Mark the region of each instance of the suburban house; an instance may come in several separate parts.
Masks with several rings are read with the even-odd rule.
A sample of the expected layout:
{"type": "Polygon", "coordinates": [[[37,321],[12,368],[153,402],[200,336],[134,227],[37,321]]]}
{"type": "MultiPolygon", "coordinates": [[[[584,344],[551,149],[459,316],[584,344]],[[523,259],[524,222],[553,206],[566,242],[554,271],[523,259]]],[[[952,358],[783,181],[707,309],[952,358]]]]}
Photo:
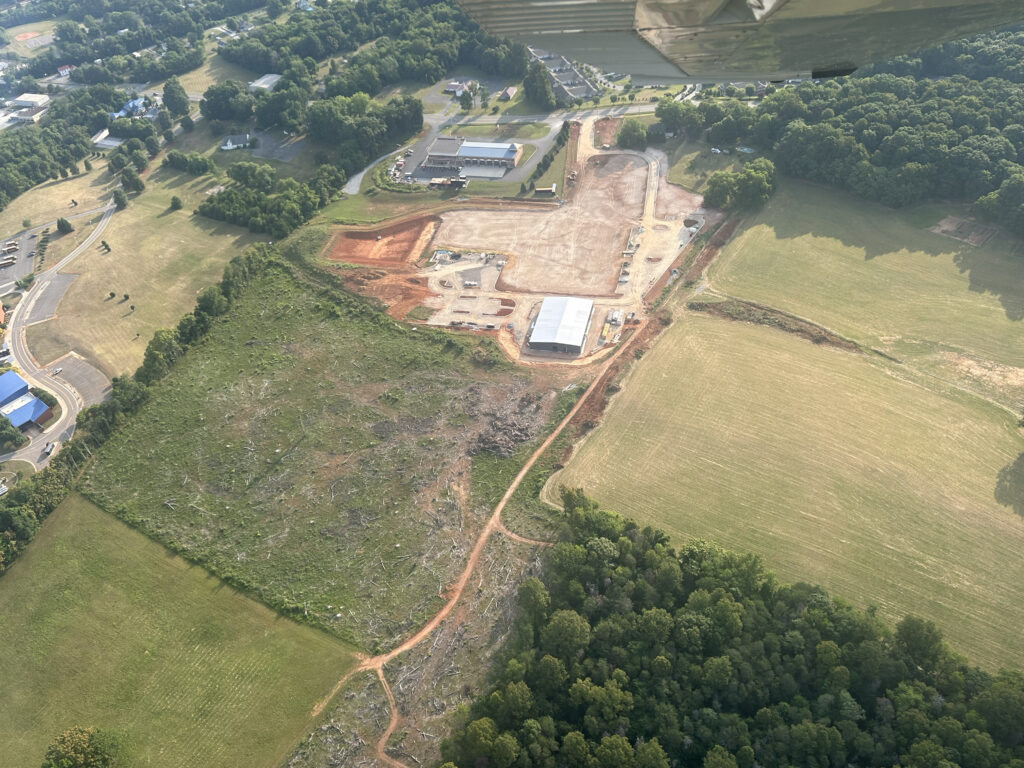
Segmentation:
{"type": "Polygon", "coordinates": [[[512,100],[518,92],[517,88],[513,86],[508,86],[499,93],[498,98],[499,101],[507,102],[512,100]]]}
{"type": "Polygon", "coordinates": [[[241,135],[230,135],[225,137],[219,149],[228,151],[231,150],[248,147],[250,142],[250,136],[248,133],[241,135]]]}

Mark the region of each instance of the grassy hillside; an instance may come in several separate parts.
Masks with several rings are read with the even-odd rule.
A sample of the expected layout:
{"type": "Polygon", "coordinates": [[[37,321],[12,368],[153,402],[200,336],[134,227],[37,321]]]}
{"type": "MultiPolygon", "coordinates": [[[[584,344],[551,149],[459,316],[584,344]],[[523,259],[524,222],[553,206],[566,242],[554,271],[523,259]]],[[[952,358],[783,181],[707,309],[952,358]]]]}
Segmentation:
{"type": "Polygon", "coordinates": [[[823,188],[787,180],[767,207],[742,229],[708,272],[713,287],[729,294],[771,305],[810,319],[907,362],[1017,408],[1024,404],[1024,311],[1024,244],[999,234],[980,248],[927,230],[948,212],[932,206],[899,213],[823,188]]]}
{"type": "MultiPolygon", "coordinates": [[[[133,371],[141,363],[146,344],[156,329],[173,326],[194,305],[196,293],[219,278],[226,263],[245,246],[259,239],[241,228],[190,214],[218,180],[210,175],[195,177],[159,166],[159,157],[145,177],[147,188],[122,211],[115,213],[102,235],[112,249],[108,254],[97,242],[64,270],[79,275],[64,297],[53,320],[28,328],[28,344],[39,362],[52,360],[73,348],[111,376],[133,371]],[[170,197],[179,196],[185,205],[181,211],[170,211],[170,197]],[[107,299],[112,290],[117,298],[107,299]],[[121,300],[126,292],[131,299],[121,300]]],[[[18,199],[31,198],[41,192],[37,187],[18,199]]]]}
{"type": "Polygon", "coordinates": [[[705,536],[730,548],[760,553],[784,579],[824,584],[835,594],[862,605],[875,604],[888,619],[911,612],[936,621],[955,648],[987,667],[1018,664],[1024,653],[1024,566],[1019,555],[1024,545],[1024,518],[996,502],[997,485],[1024,450],[1024,440],[1013,416],[979,399],[958,393],[940,394],[910,378],[899,366],[873,362],[866,356],[820,347],[779,331],[685,312],[638,365],[610,406],[604,421],[551,483],[582,487],[604,505],[670,532],[677,540],[705,536]]]}
{"type": "Polygon", "coordinates": [[[122,732],[128,740],[132,765],[173,768],[203,765],[212,768],[277,767],[311,725],[310,710],[352,663],[350,649],[334,638],[284,619],[179,558],[77,496],[72,496],[49,517],[31,546],[0,582],[0,647],[4,647],[3,695],[0,699],[0,741],[4,746],[3,764],[13,767],[39,766],[46,747],[59,732],[73,725],[93,725],[122,732]]]}
{"type": "Polygon", "coordinates": [[[470,503],[470,447],[476,434],[500,434],[509,414],[540,427],[553,391],[543,401],[526,376],[510,374],[494,348],[474,337],[403,328],[352,298],[337,304],[318,288],[301,284],[281,270],[257,279],[200,346],[183,358],[129,425],[106,444],[86,475],[83,488],[103,507],[133,521],[157,539],[188,552],[234,583],[245,584],[272,606],[313,621],[368,648],[388,646],[442,605],[441,592],[462,566],[483,510],[470,503]]]}

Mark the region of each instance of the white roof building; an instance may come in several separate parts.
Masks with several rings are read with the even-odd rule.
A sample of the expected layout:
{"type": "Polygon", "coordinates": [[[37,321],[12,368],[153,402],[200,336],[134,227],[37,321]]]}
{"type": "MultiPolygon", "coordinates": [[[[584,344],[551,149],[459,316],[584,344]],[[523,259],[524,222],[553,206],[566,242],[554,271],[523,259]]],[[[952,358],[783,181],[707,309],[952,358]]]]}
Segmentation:
{"type": "Polygon", "coordinates": [[[16,106],[30,108],[47,106],[50,102],[50,97],[45,94],[24,93],[12,100],[12,104],[16,106]]]}
{"type": "Polygon", "coordinates": [[[550,297],[544,299],[530,332],[528,346],[532,349],[579,354],[584,350],[594,306],[593,300],[573,297],[550,297]]]}
{"type": "Polygon", "coordinates": [[[271,91],[282,77],[280,74],[265,74],[256,80],[249,83],[248,88],[250,92],[261,91],[271,91]]]}

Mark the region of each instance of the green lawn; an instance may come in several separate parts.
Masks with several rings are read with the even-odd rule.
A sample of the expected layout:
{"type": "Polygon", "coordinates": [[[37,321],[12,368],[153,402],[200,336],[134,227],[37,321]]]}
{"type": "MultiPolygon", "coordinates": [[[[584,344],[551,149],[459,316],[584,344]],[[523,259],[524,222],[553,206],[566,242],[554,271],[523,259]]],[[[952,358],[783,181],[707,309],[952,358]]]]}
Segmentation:
{"type": "Polygon", "coordinates": [[[31,45],[35,38],[54,32],[58,19],[50,19],[21,25],[2,30],[3,34],[8,41],[7,46],[0,46],[0,52],[14,54],[21,57],[32,58],[50,49],[52,43],[40,46],[31,45]],[[22,41],[15,39],[22,35],[32,35],[32,37],[22,41]]]}
{"type": "Polygon", "coordinates": [[[348,297],[336,304],[320,290],[276,272],[256,280],[199,347],[189,352],[157,387],[137,417],[106,444],[85,475],[83,488],[101,506],[135,522],[152,537],[193,555],[232,583],[244,584],[268,604],[318,624],[369,649],[390,646],[436,611],[443,601],[439,594],[464,565],[465,546],[475,537],[475,515],[487,513],[458,501],[469,482],[466,435],[487,428],[490,404],[501,404],[528,382],[524,375],[507,371],[499,353],[477,337],[449,335],[421,328],[414,333],[348,297]]]}
{"type": "Polygon", "coordinates": [[[980,248],[925,230],[945,215],[958,212],[930,206],[899,213],[838,192],[805,183],[785,181],[767,207],[742,228],[708,271],[712,286],[725,293],[775,306],[819,323],[934,374],[1017,408],[1024,397],[1024,276],[1019,241],[999,234],[980,248]]]}
{"type": "Polygon", "coordinates": [[[684,312],[646,355],[612,401],[603,422],[548,487],[548,496],[558,483],[582,487],[605,506],[669,532],[678,543],[690,537],[707,537],[731,549],[759,553],[784,580],[820,583],[836,595],[863,605],[875,604],[889,620],[911,613],[936,621],[955,648],[989,669],[1019,664],[1024,655],[1024,560],[1024,510],[998,504],[994,496],[1023,495],[1009,478],[1010,467],[1024,454],[1024,439],[1014,417],[975,397],[934,392],[885,361],[819,346],[776,330],[684,312]]]}
{"type": "MultiPolygon", "coordinates": [[[[43,363],[74,349],[112,376],[134,371],[141,362],[145,347],[155,330],[174,326],[181,316],[193,308],[196,293],[219,278],[226,262],[248,244],[260,238],[238,227],[192,215],[192,211],[219,180],[209,175],[196,177],[159,166],[159,157],[145,177],[147,188],[142,194],[132,198],[127,209],[114,214],[102,236],[113,249],[107,254],[97,242],[64,270],[79,275],[59,304],[56,319],[29,327],[27,339],[36,359],[43,363]],[[184,208],[176,212],[169,209],[172,195],[182,197],[184,208]],[[107,298],[112,290],[117,298],[107,298]],[[126,292],[131,299],[121,300],[126,292]]],[[[31,190],[21,197],[30,198],[38,192],[31,190]]]]}
{"type": "Polygon", "coordinates": [[[46,746],[59,732],[74,725],[90,725],[122,732],[128,741],[131,765],[160,767],[277,768],[312,725],[311,709],[354,662],[349,648],[335,638],[287,620],[229,588],[197,566],[189,564],[75,495],[50,516],[29,548],[0,581],[0,645],[4,650],[3,695],[0,699],[0,741],[4,746],[3,764],[16,768],[40,765],[46,746]]]}
{"type": "Polygon", "coordinates": [[[548,135],[551,129],[546,123],[538,122],[519,122],[515,123],[487,124],[464,123],[451,126],[444,131],[448,134],[473,138],[481,138],[505,140],[521,139],[526,140],[543,138],[548,135]]]}
{"type": "Polygon", "coordinates": [[[741,167],[741,157],[734,152],[730,155],[712,154],[710,145],[701,140],[683,142],[671,152],[669,158],[670,167],[667,175],[668,181],[695,192],[702,192],[711,173],[718,171],[735,171],[741,167]]]}

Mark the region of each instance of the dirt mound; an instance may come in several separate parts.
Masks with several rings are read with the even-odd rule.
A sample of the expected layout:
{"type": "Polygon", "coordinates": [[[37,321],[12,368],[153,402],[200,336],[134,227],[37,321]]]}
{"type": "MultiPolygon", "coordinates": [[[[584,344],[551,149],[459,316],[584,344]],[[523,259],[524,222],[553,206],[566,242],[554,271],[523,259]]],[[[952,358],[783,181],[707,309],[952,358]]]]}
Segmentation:
{"type": "Polygon", "coordinates": [[[751,302],[729,299],[721,302],[689,302],[686,308],[727,319],[769,326],[800,336],[816,344],[831,346],[853,352],[862,352],[861,348],[854,342],[818,325],[773,308],[751,302]]]}
{"type": "Polygon", "coordinates": [[[613,147],[615,143],[615,138],[623,122],[622,118],[605,117],[595,122],[595,146],[600,147],[606,144],[613,147]]]}

